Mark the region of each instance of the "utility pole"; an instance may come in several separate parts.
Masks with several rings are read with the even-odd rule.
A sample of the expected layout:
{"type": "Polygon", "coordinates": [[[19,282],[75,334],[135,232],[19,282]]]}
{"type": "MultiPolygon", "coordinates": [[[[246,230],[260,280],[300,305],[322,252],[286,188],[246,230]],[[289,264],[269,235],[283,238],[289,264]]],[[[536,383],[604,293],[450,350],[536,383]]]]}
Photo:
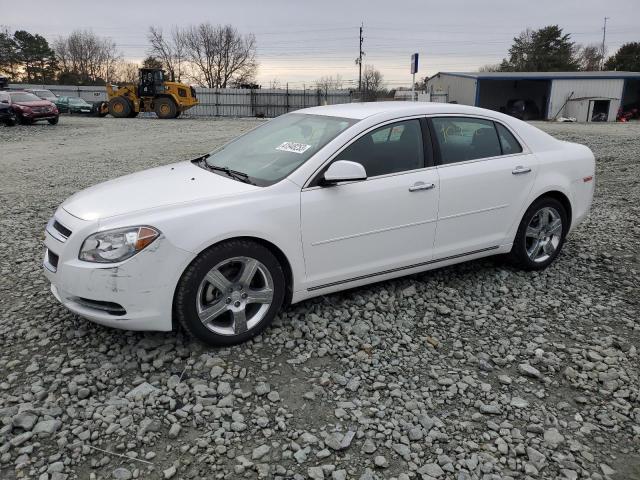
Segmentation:
{"type": "Polygon", "coordinates": [[[610,17],[605,16],[604,19],[603,32],[603,36],[601,50],[601,60],[602,64],[601,69],[604,70],[605,52],[606,32],[607,21],[610,17]]]}
{"type": "Polygon", "coordinates": [[[358,90],[361,94],[362,88],[362,58],[364,54],[362,49],[363,43],[363,22],[359,30],[359,57],[355,60],[359,67],[359,73],[358,90]]]}

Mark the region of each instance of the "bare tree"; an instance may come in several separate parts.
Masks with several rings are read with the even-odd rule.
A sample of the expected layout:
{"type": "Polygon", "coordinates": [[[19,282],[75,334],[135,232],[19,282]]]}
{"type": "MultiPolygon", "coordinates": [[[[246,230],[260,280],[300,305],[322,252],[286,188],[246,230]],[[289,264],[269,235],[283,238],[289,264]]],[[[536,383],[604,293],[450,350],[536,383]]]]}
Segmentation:
{"type": "Polygon", "coordinates": [[[603,57],[602,46],[597,44],[592,44],[590,45],[576,47],[576,55],[579,65],[580,70],[585,71],[597,71],[602,69],[603,57]]]}
{"type": "Polygon", "coordinates": [[[486,64],[478,68],[479,73],[480,72],[497,72],[501,71],[501,65],[502,64],[499,63],[495,64],[486,64]]]}
{"type": "Polygon", "coordinates": [[[111,79],[115,72],[116,63],[120,60],[116,45],[111,39],[97,36],[92,31],[75,31],[67,37],[61,37],[54,42],[54,49],[61,69],[60,80],[75,83],[102,83],[111,79]]]}
{"type": "Polygon", "coordinates": [[[196,26],[191,26],[180,32],[181,37],[184,42],[184,49],[186,58],[193,68],[193,77],[200,85],[212,88],[226,88],[233,80],[242,79],[245,84],[254,79],[257,68],[255,38],[252,34],[242,35],[230,25],[222,26],[214,26],[209,23],[203,23],[196,26]]]}
{"type": "Polygon", "coordinates": [[[132,62],[120,61],[116,64],[114,78],[117,82],[128,83],[137,83],[138,81],[139,70],[140,66],[136,63],[132,62]]]}
{"type": "Polygon", "coordinates": [[[169,75],[172,81],[180,81],[184,72],[185,54],[185,42],[183,36],[183,32],[177,27],[172,28],[170,36],[166,37],[164,36],[162,28],[151,26],[147,37],[151,45],[150,52],[151,56],[158,58],[169,75]]]}
{"type": "Polygon", "coordinates": [[[363,100],[368,101],[375,101],[376,99],[384,94],[384,79],[382,73],[372,65],[365,65],[362,76],[362,86],[363,100]]]}
{"type": "Polygon", "coordinates": [[[270,89],[279,89],[281,88],[281,84],[280,80],[276,77],[271,80],[269,86],[270,89]]]}
{"type": "Polygon", "coordinates": [[[343,89],[343,79],[339,74],[334,77],[332,76],[322,76],[316,83],[316,88],[323,91],[339,90],[343,89]]]}

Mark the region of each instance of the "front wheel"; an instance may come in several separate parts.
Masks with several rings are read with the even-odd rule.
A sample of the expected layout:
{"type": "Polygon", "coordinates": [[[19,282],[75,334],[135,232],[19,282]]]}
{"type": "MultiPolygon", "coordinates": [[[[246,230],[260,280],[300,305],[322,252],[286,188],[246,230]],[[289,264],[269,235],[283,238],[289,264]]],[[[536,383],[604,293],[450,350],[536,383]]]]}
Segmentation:
{"type": "Polygon", "coordinates": [[[161,119],[171,119],[176,117],[178,111],[177,107],[175,103],[172,99],[166,97],[162,97],[154,100],[154,110],[157,116],[161,119]]]}
{"type": "Polygon", "coordinates": [[[527,270],[540,270],[545,268],[555,260],[563,246],[569,225],[567,212],[561,202],[552,197],[542,197],[534,202],[526,211],[519,226],[512,249],[509,256],[514,264],[527,270]]]}
{"type": "Polygon", "coordinates": [[[275,256],[265,247],[255,242],[244,240],[232,240],[215,246],[204,252],[187,268],[179,283],[174,300],[174,310],[180,324],[192,335],[211,345],[231,345],[243,342],[262,332],[271,322],[281,307],[285,297],[286,280],[282,267],[275,256]]]}
{"type": "Polygon", "coordinates": [[[58,124],[59,120],[59,118],[58,116],[47,120],[50,125],[54,125],[58,124]]]}

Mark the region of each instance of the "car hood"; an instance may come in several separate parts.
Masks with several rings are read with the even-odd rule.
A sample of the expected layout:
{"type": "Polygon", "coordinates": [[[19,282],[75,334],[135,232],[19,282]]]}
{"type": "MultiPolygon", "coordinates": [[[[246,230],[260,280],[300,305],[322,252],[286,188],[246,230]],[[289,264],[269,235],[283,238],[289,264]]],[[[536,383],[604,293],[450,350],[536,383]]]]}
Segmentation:
{"type": "Polygon", "coordinates": [[[198,200],[220,198],[251,191],[261,188],[237,181],[201,168],[188,161],[142,171],[115,179],[91,187],[77,193],[66,200],[61,207],[73,216],[85,220],[95,220],[198,200]]]}
{"type": "Polygon", "coordinates": [[[53,103],[46,100],[42,100],[38,101],[32,101],[12,102],[15,104],[28,107],[41,107],[54,106],[54,104],[53,103]]]}

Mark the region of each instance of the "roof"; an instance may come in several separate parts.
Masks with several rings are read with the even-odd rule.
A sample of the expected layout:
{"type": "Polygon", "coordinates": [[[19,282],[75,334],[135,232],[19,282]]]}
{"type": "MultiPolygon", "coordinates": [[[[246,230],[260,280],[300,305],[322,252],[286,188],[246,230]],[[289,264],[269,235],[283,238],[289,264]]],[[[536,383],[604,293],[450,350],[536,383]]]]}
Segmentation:
{"type": "MultiPolygon", "coordinates": [[[[369,102],[337,104],[324,106],[312,107],[296,111],[295,113],[300,113],[331,116],[355,119],[362,119],[376,115],[389,114],[411,115],[434,114],[460,113],[477,114],[483,110],[476,107],[458,104],[430,102],[390,101],[385,101],[381,102],[369,102]]],[[[490,114],[496,114],[492,110],[490,114]]]]}
{"type": "Polygon", "coordinates": [[[629,78],[640,79],[640,72],[612,71],[581,71],[579,72],[438,72],[434,77],[441,75],[457,76],[462,77],[478,79],[510,80],[517,79],[613,79],[622,79],[629,78]]]}

